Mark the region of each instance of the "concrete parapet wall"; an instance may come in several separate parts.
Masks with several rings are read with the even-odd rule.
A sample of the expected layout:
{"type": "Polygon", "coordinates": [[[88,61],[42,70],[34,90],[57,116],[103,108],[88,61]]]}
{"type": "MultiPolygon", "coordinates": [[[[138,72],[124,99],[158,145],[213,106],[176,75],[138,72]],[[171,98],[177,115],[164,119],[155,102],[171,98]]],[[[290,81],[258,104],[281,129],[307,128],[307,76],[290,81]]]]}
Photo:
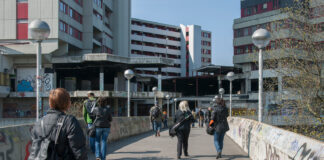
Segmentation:
{"type": "MultiPolygon", "coordinates": [[[[20,125],[0,128],[0,160],[8,160],[13,159],[18,160],[22,160],[26,159],[29,155],[31,144],[31,135],[30,131],[32,130],[33,124],[27,124],[25,125],[20,125]]],[[[111,131],[109,135],[108,141],[114,141],[131,136],[147,132],[151,130],[151,123],[149,117],[129,117],[131,118],[123,117],[114,117],[111,126],[111,131]]],[[[79,120],[81,126],[84,130],[84,134],[86,131],[86,125],[84,120],[79,120]]],[[[170,118],[169,123],[172,122],[170,118]]]]}
{"type": "Polygon", "coordinates": [[[250,158],[254,160],[290,160],[301,160],[305,159],[320,160],[324,159],[324,143],[295,133],[262,123],[256,121],[243,118],[236,117],[228,118],[230,129],[226,134],[239,145],[244,151],[248,153],[250,158]]]}

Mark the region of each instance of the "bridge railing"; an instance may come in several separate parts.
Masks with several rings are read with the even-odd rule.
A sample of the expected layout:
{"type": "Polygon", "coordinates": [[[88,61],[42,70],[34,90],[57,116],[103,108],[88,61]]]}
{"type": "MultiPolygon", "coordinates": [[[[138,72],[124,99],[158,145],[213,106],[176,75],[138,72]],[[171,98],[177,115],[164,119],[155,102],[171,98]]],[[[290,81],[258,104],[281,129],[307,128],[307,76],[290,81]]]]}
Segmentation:
{"type": "Polygon", "coordinates": [[[324,159],[324,143],[308,137],[301,135],[266,124],[257,122],[258,121],[243,118],[239,117],[233,117],[228,119],[230,127],[230,129],[226,134],[239,145],[244,151],[248,153],[249,157],[254,160],[283,159],[287,160],[312,159],[317,160],[324,159]]]}
{"type": "MultiPolygon", "coordinates": [[[[15,159],[19,160],[26,159],[29,155],[31,144],[31,131],[33,126],[33,122],[29,124],[21,125],[6,127],[0,127],[0,158],[3,157],[3,159],[15,159]]],[[[151,130],[151,126],[150,117],[114,117],[111,126],[111,131],[108,138],[108,142],[114,141],[131,136],[147,132],[151,130]]],[[[84,120],[79,120],[79,122],[84,131],[85,136],[86,134],[86,125],[84,120]]],[[[169,124],[171,124],[173,120],[169,119],[169,124]]]]}

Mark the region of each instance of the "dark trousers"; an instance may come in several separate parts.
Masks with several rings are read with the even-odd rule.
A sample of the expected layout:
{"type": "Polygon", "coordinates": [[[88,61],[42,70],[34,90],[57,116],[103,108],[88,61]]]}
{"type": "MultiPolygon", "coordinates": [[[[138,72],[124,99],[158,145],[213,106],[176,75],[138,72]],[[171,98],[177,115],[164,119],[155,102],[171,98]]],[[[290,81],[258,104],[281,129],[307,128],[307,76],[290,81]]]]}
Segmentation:
{"type": "Polygon", "coordinates": [[[184,154],[188,154],[188,142],[190,131],[191,130],[180,130],[178,131],[177,132],[177,136],[178,140],[177,147],[177,155],[179,158],[182,154],[182,147],[184,151],[184,154]]]}

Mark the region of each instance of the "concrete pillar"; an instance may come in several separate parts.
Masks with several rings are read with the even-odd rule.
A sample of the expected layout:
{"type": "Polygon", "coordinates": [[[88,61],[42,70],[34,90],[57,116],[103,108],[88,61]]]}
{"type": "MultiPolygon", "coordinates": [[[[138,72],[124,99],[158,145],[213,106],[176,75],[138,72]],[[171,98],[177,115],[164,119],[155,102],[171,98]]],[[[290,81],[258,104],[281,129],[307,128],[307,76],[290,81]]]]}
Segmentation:
{"type": "Polygon", "coordinates": [[[141,92],[144,92],[145,91],[145,87],[144,84],[145,86],[144,82],[141,82],[141,92]]]}
{"type": "MultiPolygon", "coordinates": [[[[240,94],[243,94],[245,91],[245,82],[243,81],[239,82],[241,83],[240,86],[241,87],[240,90],[240,94]]],[[[234,94],[235,94],[235,93],[234,92],[234,94]]]]}
{"type": "Polygon", "coordinates": [[[114,91],[118,91],[118,77],[114,77],[114,91]]]}
{"type": "Polygon", "coordinates": [[[217,75],[218,83],[219,88],[222,88],[222,83],[221,78],[222,77],[218,76],[217,75]]]}
{"type": "Polygon", "coordinates": [[[118,98],[115,98],[113,99],[114,103],[113,108],[114,116],[118,116],[118,104],[119,106],[118,102],[118,98]]]}
{"type": "Polygon", "coordinates": [[[133,102],[134,104],[134,116],[137,116],[138,114],[138,109],[137,102],[133,102]]]}
{"type": "Polygon", "coordinates": [[[245,93],[248,94],[251,90],[251,80],[247,78],[245,80],[245,93]]]}
{"type": "Polygon", "coordinates": [[[162,73],[161,68],[158,68],[158,91],[162,91],[162,73]]]}
{"type": "Polygon", "coordinates": [[[158,104],[158,106],[162,107],[163,101],[163,99],[161,98],[157,98],[158,104]]]}
{"type": "Polygon", "coordinates": [[[99,77],[100,75],[99,80],[100,78],[99,82],[100,86],[99,84],[100,88],[100,91],[104,91],[104,68],[102,67],[100,67],[100,73],[99,77]]]}
{"type": "Polygon", "coordinates": [[[57,73],[58,72],[54,71],[53,76],[53,83],[52,86],[53,84],[53,89],[57,88],[57,73]]]}

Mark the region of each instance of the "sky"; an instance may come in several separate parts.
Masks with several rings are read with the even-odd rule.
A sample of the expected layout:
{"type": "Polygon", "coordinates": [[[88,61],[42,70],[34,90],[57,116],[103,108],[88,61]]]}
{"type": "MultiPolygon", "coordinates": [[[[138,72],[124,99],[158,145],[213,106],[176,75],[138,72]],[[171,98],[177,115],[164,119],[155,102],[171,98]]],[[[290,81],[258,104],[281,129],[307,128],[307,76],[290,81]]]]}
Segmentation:
{"type": "Polygon", "coordinates": [[[233,24],[233,20],[240,17],[240,0],[131,0],[132,4],[132,17],[157,22],[179,26],[180,24],[189,25],[193,24],[200,25],[203,30],[207,30],[212,32],[212,63],[218,65],[226,65],[228,66],[233,65],[232,56],[233,58],[233,32],[232,28],[233,24]]]}

